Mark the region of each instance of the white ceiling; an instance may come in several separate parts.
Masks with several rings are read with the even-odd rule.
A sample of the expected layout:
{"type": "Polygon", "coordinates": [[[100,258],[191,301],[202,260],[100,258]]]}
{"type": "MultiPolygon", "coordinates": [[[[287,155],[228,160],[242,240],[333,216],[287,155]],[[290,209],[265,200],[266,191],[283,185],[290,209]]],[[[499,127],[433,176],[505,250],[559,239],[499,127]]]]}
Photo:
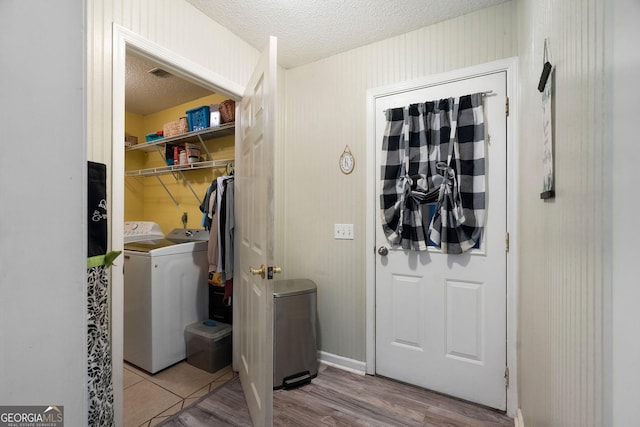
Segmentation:
{"type": "MultiPolygon", "coordinates": [[[[291,68],[303,65],[349,50],[507,1],[507,0],[186,0],[192,5],[260,51],[272,34],[278,38],[278,59],[281,66],[291,68]]],[[[126,111],[146,115],[211,93],[174,76],[156,77],[147,72],[158,65],[132,54],[127,54],[126,100],[126,111]]]]}
{"type": "Polygon", "coordinates": [[[278,62],[286,68],[292,68],[429,25],[459,16],[493,5],[505,2],[507,0],[186,0],[192,5],[257,49],[262,50],[271,34],[278,38],[278,62]]]}

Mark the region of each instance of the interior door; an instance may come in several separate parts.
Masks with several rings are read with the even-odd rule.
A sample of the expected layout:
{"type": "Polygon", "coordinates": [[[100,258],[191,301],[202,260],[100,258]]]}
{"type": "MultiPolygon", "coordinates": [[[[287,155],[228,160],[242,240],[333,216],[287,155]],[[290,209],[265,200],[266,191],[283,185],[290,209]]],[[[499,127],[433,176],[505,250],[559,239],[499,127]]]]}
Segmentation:
{"type": "Polygon", "coordinates": [[[275,37],[271,37],[247,86],[239,109],[235,150],[236,162],[235,173],[236,199],[236,257],[234,277],[234,368],[239,371],[242,385],[254,426],[271,426],[273,409],[273,285],[266,271],[273,263],[273,233],[274,222],[273,199],[274,147],[277,54],[275,37]]]}
{"type": "MultiPolygon", "coordinates": [[[[506,147],[507,124],[505,110],[506,88],[506,71],[494,73],[376,98],[376,182],[380,182],[380,164],[385,123],[384,109],[479,92],[492,91],[483,101],[486,128],[485,145],[487,199],[485,229],[479,247],[459,255],[443,254],[435,246],[424,252],[408,251],[390,246],[382,229],[380,215],[376,219],[376,248],[388,248],[387,255],[376,254],[376,373],[385,376],[502,410],[506,409],[506,390],[504,377],[506,365],[506,254],[505,246],[507,194],[506,171],[507,152],[506,147]]],[[[380,185],[375,185],[379,195],[380,185]]]]}

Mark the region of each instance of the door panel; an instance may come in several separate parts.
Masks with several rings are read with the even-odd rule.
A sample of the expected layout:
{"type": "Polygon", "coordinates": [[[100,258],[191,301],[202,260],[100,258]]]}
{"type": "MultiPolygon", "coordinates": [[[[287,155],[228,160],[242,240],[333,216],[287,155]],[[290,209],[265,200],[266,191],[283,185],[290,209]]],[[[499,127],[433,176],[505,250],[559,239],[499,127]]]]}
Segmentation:
{"type": "Polygon", "coordinates": [[[239,371],[241,383],[254,426],[272,426],[273,402],[273,284],[265,275],[253,274],[249,270],[273,265],[273,249],[272,232],[274,224],[273,203],[274,125],[276,83],[276,40],[272,37],[261,57],[252,77],[247,85],[238,114],[240,122],[236,127],[236,174],[235,178],[236,196],[236,252],[234,314],[234,367],[239,371]]]}
{"type": "Polygon", "coordinates": [[[447,280],[446,285],[446,356],[451,357],[456,357],[463,360],[477,362],[482,360],[482,349],[483,341],[482,332],[485,328],[484,321],[482,285],[478,283],[469,283],[447,280]]]}
{"type": "MultiPolygon", "coordinates": [[[[382,230],[380,214],[376,220],[376,247],[385,246],[389,248],[387,256],[376,254],[376,373],[499,409],[506,409],[506,392],[504,378],[506,363],[506,255],[504,243],[506,228],[506,119],[505,114],[506,72],[497,72],[429,87],[416,89],[377,98],[375,107],[376,129],[376,182],[380,183],[380,167],[385,120],[384,110],[437,99],[493,90],[492,95],[484,97],[485,123],[486,193],[487,199],[485,229],[479,246],[461,255],[442,254],[436,246],[424,252],[414,252],[390,247],[382,230]]],[[[377,192],[379,201],[380,184],[376,184],[377,192]]]]}
{"type": "Polygon", "coordinates": [[[394,330],[394,343],[401,346],[412,347],[418,351],[422,351],[422,338],[423,334],[421,330],[424,323],[422,317],[422,313],[420,305],[422,290],[418,278],[409,276],[401,276],[397,274],[393,276],[394,282],[392,286],[393,290],[393,304],[394,318],[393,322],[394,330]]]}

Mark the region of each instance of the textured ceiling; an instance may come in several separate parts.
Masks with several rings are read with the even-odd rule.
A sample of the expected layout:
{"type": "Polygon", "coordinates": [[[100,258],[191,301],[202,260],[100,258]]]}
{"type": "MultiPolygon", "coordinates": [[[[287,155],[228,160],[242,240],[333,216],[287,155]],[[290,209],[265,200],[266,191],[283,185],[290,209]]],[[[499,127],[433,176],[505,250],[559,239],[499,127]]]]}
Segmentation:
{"type": "Polygon", "coordinates": [[[210,94],[212,92],[170,74],[160,77],[153,75],[148,71],[161,66],[149,60],[128,52],[126,58],[125,111],[132,113],[146,115],[160,111],[210,94]]]}
{"type": "Polygon", "coordinates": [[[259,50],[265,45],[270,35],[278,37],[278,49],[279,63],[286,68],[292,68],[413,30],[493,5],[505,2],[505,0],[230,0],[186,0],[211,18],[259,50]]]}
{"type": "MultiPolygon", "coordinates": [[[[272,34],[278,38],[278,61],[284,68],[292,68],[413,30],[503,2],[508,0],[186,0],[211,18],[260,51],[272,34]]],[[[126,111],[146,115],[210,94],[208,91],[174,76],[156,77],[147,72],[159,66],[134,54],[127,53],[126,95],[126,111]]]]}

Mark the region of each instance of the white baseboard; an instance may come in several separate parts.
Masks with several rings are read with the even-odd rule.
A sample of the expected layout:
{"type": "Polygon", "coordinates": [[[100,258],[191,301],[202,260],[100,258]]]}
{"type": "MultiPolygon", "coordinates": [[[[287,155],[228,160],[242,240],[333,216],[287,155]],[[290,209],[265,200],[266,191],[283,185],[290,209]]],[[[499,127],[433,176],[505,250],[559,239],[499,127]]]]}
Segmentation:
{"type": "Polygon", "coordinates": [[[518,409],[514,418],[514,427],[524,427],[524,422],[522,413],[521,409],[518,409]]]}
{"type": "Polygon", "coordinates": [[[321,351],[318,351],[318,360],[322,363],[326,365],[334,367],[354,373],[362,375],[366,375],[365,374],[366,365],[364,361],[359,361],[352,359],[321,351]]]}

